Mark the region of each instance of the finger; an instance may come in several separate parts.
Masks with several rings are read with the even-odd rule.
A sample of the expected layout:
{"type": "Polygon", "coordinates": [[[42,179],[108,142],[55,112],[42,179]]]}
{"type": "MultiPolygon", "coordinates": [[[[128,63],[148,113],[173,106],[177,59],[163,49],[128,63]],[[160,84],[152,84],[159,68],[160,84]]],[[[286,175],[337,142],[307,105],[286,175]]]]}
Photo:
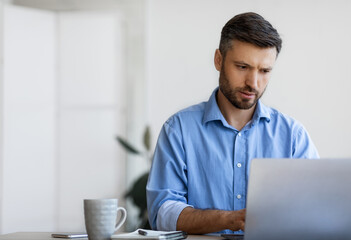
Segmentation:
{"type": "Polygon", "coordinates": [[[241,230],[245,231],[245,222],[242,222],[241,230]]]}

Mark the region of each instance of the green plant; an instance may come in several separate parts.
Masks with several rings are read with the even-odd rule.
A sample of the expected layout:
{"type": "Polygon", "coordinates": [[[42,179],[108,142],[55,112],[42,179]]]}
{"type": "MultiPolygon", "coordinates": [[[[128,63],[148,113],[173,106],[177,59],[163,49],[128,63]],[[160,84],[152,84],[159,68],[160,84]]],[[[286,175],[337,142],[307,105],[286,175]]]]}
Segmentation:
{"type": "MultiPolygon", "coordinates": [[[[133,184],[130,190],[126,191],[125,198],[130,198],[135,206],[138,208],[139,212],[138,216],[141,222],[140,227],[146,229],[151,229],[148,220],[147,208],[146,195],[146,186],[149,174],[149,171],[140,176],[133,184]]],[[[137,155],[141,155],[145,157],[151,164],[151,135],[149,125],[145,129],[143,136],[143,143],[146,151],[141,151],[136,148],[126,140],[119,136],[116,137],[117,140],[125,150],[129,153],[137,155]]]]}

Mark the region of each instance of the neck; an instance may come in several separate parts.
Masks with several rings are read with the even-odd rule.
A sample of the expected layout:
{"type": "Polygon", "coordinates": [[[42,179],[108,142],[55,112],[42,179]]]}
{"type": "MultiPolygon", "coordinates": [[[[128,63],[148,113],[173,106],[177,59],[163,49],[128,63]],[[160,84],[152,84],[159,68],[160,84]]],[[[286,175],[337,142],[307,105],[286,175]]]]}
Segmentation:
{"type": "Polygon", "coordinates": [[[251,107],[253,108],[247,109],[240,109],[233,106],[223,94],[219,88],[217,95],[217,103],[221,112],[228,123],[228,124],[232,126],[239,131],[252,119],[256,106],[251,107]]]}

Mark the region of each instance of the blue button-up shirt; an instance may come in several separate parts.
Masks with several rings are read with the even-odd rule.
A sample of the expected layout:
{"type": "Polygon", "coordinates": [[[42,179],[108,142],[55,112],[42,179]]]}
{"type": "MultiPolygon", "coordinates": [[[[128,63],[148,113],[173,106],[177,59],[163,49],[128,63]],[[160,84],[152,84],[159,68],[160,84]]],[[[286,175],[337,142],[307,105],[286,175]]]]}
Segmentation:
{"type": "MultiPolygon", "coordinates": [[[[319,158],[318,153],[307,132],[300,123],[276,110],[265,106],[259,100],[252,119],[244,128],[239,131],[227,123],[216,102],[217,87],[208,101],[192,106],[177,113],[168,119],[162,128],[155,151],[147,188],[147,195],[149,220],[153,229],[164,230],[176,230],[177,219],[180,213],[184,208],[189,206],[199,209],[237,210],[246,208],[246,197],[250,163],[253,158],[319,158]]],[[[227,233],[232,231],[226,230],[227,233]]]]}

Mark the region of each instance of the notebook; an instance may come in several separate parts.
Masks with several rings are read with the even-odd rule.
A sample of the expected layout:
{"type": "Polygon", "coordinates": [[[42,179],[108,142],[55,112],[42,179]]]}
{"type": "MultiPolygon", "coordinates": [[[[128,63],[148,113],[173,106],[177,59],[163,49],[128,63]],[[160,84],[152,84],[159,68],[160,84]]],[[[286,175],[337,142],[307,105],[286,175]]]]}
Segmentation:
{"type": "Polygon", "coordinates": [[[115,234],[111,236],[111,239],[117,239],[124,240],[122,239],[129,240],[178,240],[187,238],[187,233],[182,231],[158,231],[141,229],[137,229],[136,231],[129,233],[115,234]]]}
{"type": "Polygon", "coordinates": [[[320,159],[316,160],[296,159],[254,159],[251,164],[250,174],[248,187],[246,221],[245,226],[245,240],[302,240],[351,239],[351,159],[320,159]]]}

